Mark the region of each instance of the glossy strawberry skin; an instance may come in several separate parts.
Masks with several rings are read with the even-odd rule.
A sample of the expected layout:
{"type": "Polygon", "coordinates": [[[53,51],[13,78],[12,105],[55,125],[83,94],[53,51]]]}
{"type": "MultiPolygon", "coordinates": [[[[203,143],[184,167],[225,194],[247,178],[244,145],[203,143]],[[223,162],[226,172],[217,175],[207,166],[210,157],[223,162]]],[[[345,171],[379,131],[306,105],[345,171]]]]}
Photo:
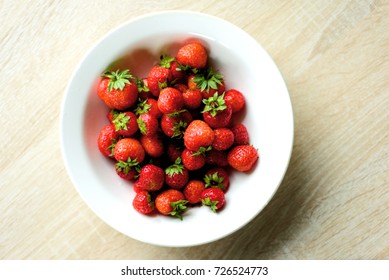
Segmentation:
{"type": "Polygon", "coordinates": [[[224,97],[226,104],[230,105],[232,109],[232,112],[233,114],[238,112],[242,110],[245,106],[245,99],[243,94],[239,91],[234,89],[230,89],[225,92],[225,96],[224,97]]]}
{"type": "Polygon", "coordinates": [[[228,166],[227,155],[226,151],[219,151],[215,149],[213,149],[207,152],[206,161],[207,164],[217,166],[224,167],[228,166]]]}
{"type": "Polygon", "coordinates": [[[115,126],[116,130],[118,134],[124,137],[132,137],[138,130],[137,118],[135,114],[133,112],[127,111],[126,112],[114,114],[111,118],[112,118],[112,122],[115,126]],[[125,119],[127,121],[124,121],[124,117],[125,119]]]}
{"type": "Polygon", "coordinates": [[[157,65],[154,65],[149,72],[147,79],[147,84],[150,90],[155,97],[158,97],[162,88],[161,87],[162,84],[166,85],[165,86],[165,88],[172,79],[172,76],[170,70],[161,66],[157,65]]]}
{"type": "Polygon", "coordinates": [[[170,215],[170,214],[173,210],[171,203],[173,203],[181,200],[185,200],[185,197],[181,191],[173,189],[168,189],[158,194],[155,200],[155,206],[158,211],[159,212],[164,215],[170,215]]]}
{"type": "Polygon", "coordinates": [[[183,94],[184,104],[187,109],[191,109],[191,110],[199,108],[202,103],[202,100],[203,98],[199,88],[192,88],[184,91],[183,94]]]}
{"type": "Polygon", "coordinates": [[[177,54],[176,59],[180,64],[185,66],[189,66],[192,68],[200,69],[205,67],[207,64],[208,55],[206,50],[204,46],[198,42],[194,42],[185,45],[178,50],[177,54]]]}
{"type": "Polygon", "coordinates": [[[111,79],[105,78],[100,81],[97,93],[99,97],[110,109],[114,109],[123,111],[131,107],[135,104],[138,97],[138,90],[137,85],[133,82],[126,84],[122,90],[118,89],[113,89],[110,91],[108,91],[108,85],[111,79]]]}
{"type": "Polygon", "coordinates": [[[227,159],[230,166],[239,171],[243,172],[247,172],[249,171],[253,168],[259,157],[258,152],[253,146],[249,145],[238,145],[240,146],[236,146],[230,151],[229,151],[227,159]]]}
{"type": "Polygon", "coordinates": [[[145,154],[144,148],[138,140],[133,138],[122,138],[116,143],[114,151],[114,155],[116,160],[126,162],[130,159],[135,160],[139,163],[140,163],[144,160],[145,154]]]}
{"type": "Polygon", "coordinates": [[[132,204],[135,210],[142,214],[149,214],[154,211],[155,207],[155,206],[150,194],[146,191],[140,190],[142,191],[137,192],[133,200],[132,204]]]}
{"type": "Polygon", "coordinates": [[[215,130],[214,128],[215,138],[213,142],[212,147],[213,148],[217,150],[222,151],[229,149],[233,144],[234,142],[234,135],[232,131],[230,129],[226,128],[216,128],[215,130]]]}
{"type": "Polygon", "coordinates": [[[225,196],[224,192],[220,189],[219,188],[211,187],[212,188],[207,188],[202,192],[201,197],[202,203],[207,206],[211,206],[211,209],[215,212],[219,210],[224,207],[225,203],[225,196]],[[209,202],[213,204],[215,206],[213,207],[210,205],[206,204],[207,199],[209,199],[209,202]]]}
{"type": "Polygon", "coordinates": [[[174,116],[170,116],[172,115],[166,114],[162,115],[160,122],[160,125],[162,130],[166,136],[173,138],[182,138],[185,130],[188,125],[192,120],[193,119],[191,114],[187,111],[186,111],[174,116]]]}
{"type": "Polygon", "coordinates": [[[159,134],[157,133],[149,136],[147,135],[141,135],[140,139],[140,143],[141,143],[146,153],[150,156],[154,158],[162,156],[164,152],[164,147],[163,142],[159,134]]]}
{"type": "Polygon", "coordinates": [[[189,125],[185,131],[184,136],[184,144],[186,148],[193,151],[197,151],[202,147],[207,147],[211,146],[213,142],[215,137],[214,132],[210,126],[205,122],[201,120],[193,120],[189,125]]]}
{"type": "Polygon", "coordinates": [[[149,113],[144,113],[139,116],[137,120],[140,132],[144,135],[150,136],[156,134],[158,130],[159,126],[159,123],[157,118],[153,115],[149,113]]]}
{"type": "Polygon", "coordinates": [[[187,169],[193,171],[193,170],[197,170],[201,168],[205,165],[206,159],[206,157],[202,154],[195,155],[194,156],[195,152],[185,148],[182,153],[181,157],[184,165],[187,169]]]}
{"type": "Polygon", "coordinates": [[[143,166],[140,172],[139,181],[139,187],[144,190],[149,191],[156,191],[160,190],[163,186],[164,185],[165,177],[164,170],[161,168],[153,164],[145,164],[147,165],[143,166]]]}
{"type": "Polygon", "coordinates": [[[187,199],[190,204],[196,204],[201,202],[201,195],[202,193],[205,189],[205,185],[203,181],[197,180],[190,180],[183,190],[183,191],[186,201],[187,199]]]}
{"type": "Polygon", "coordinates": [[[218,111],[216,115],[212,116],[210,112],[204,112],[203,114],[203,118],[206,123],[212,128],[220,128],[229,126],[229,125],[231,121],[232,113],[232,109],[228,104],[227,106],[224,110],[220,111],[218,111]]]}
{"type": "Polygon", "coordinates": [[[181,189],[186,185],[189,180],[189,173],[187,169],[185,167],[182,171],[182,173],[176,173],[172,175],[166,174],[165,177],[165,181],[167,185],[174,189],[180,190],[181,189]]]}
{"type": "Polygon", "coordinates": [[[115,126],[111,124],[104,126],[99,133],[97,144],[98,144],[99,151],[106,157],[110,158],[114,158],[114,155],[113,150],[114,152],[113,145],[116,143],[120,136],[119,135],[116,131],[115,126]]]}
{"type": "Polygon", "coordinates": [[[184,104],[184,100],[181,92],[175,88],[171,87],[168,87],[161,90],[158,100],[158,107],[160,111],[164,114],[171,114],[179,111],[183,108],[184,104]]]}
{"type": "Polygon", "coordinates": [[[233,132],[234,136],[234,145],[248,145],[249,143],[249,134],[246,126],[242,123],[237,123],[231,127],[231,131],[233,132]]]}
{"type": "Polygon", "coordinates": [[[230,178],[229,174],[226,170],[226,169],[219,167],[215,167],[210,169],[205,173],[205,179],[204,179],[206,183],[206,187],[216,187],[222,189],[224,193],[225,192],[227,191],[230,185],[230,178]],[[218,181],[212,179],[215,174],[217,175],[218,181]]]}

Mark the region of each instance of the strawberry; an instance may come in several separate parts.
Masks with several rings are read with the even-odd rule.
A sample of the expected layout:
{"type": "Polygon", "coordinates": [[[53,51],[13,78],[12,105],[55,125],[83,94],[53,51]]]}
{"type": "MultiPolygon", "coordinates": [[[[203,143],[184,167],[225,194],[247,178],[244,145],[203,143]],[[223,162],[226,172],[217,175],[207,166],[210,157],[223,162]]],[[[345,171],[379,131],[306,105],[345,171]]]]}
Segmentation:
{"type": "Polygon", "coordinates": [[[167,155],[169,159],[171,162],[175,162],[177,159],[177,158],[181,156],[183,150],[180,146],[173,143],[169,143],[167,149],[167,155]]]}
{"type": "Polygon", "coordinates": [[[145,191],[142,190],[137,193],[136,194],[133,200],[132,204],[135,210],[142,214],[150,214],[155,209],[155,205],[153,201],[149,192],[145,191]]]}
{"type": "Polygon", "coordinates": [[[224,151],[219,151],[215,149],[211,149],[211,150],[207,152],[206,161],[206,163],[210,165],[214,165],[222,167],[226,167],[228,164],[227,157],[227,153],[224,151]]]}
{"type": "Polygon", "coordinates": [[[143,148],[141,144],[137,139],[131,138],[121,138],[116,144],[114,150],[114,156],[117,161],[120,161],[129,163],[134,164],[134,162],[140,163],[144,160],[145,154],[144,148],[143,148]]]}
{"type": "Polygon", "coordinates": [[[213,212],[217,212],[219,210],[224,206],[225,202],[225,195],[223,191],[219,188],[213,187],[209,188],[206,188],[201,194],[201,201],[203,205],[207,206],[211,207],[210,208],[213,212]]]}
{"type": "Polygon", "coordinates": [[[136,108],[135,107],[134,113],[138,116],[145,113],[148,113],[152,115],[156,118],[160,118],[162,115],[163,114],[159,111],[157,103],[157,100],[156,100],[152,98],[147,98],[143,100],[139,100],[139,101],[136,108]]]}
{"type": "Polygon", "coordinates": [[[195,109],[199,108],[202,102],[202,95],[199,89],[197,88],[193,88],[189,89],[189,88],[183,92],[184,106],[188,109],[195,109]]]}
{"type": "Polygon", "coordinates": [[[204,153],[199,153],[194,151],[188,150],[190,149],[185,148],[182,153],[181,156],[183,164],[184,165],[186,169],[193,171],[193,170],[197,170],[201,168],[205,165],[206,159],[204,153]]]}
{"type": "Polygon", "coordinates": [[[166,175],[165,176],[165,181],[167,185],[174,189],[182,189],[187,183],[189,179],[189,173],[182,163],[180,157],[178,157],[174,163],[166,168],[165,171],[166,175]]]}
{"type": "Polygon", "coordinates": [[[149,156],[154,158],[162,156],[164,152],[164,147],[163,142],[160,135],[157,133],[154,134],[149,136],[150,135],[141,135],[140,137],[140,141],[145,151],[149,156]]]}
{"type": "Polygon", "coordinates": [[[171,78],[172,81],[180,81],[185,77],[185,73],[184,72],[180,67],[179,63],[175,60],[175,58],[168,55],[162,55],[160,58],[161,60],[159,64],[160,66],[170,70],[171,78]]]}
{"type": "Polygon", "coordinates": [[[187,208],[186,204],[189,202],[185,199],[185,197],[181,191],[173,189],[168,189],[158,194],[155,200],[155,206],[158,211],[159,212],[164,215],[170,215],[174,217],[176,217],[182,220],[183,218],[182,214],[187,208]]]}
{"type": "Polygon", "coordinates": [[[129,111],[125,112],[120,112],[113,110],[111,110],[112,118],[112,123],[114,124],[116,132],[120,135],[126,137],[130,137],[134,135],[138,130],[137,118],[135,114],[129,111]]]}
{"type": "Polygon", "coordinates": [[[170,70],[166,68],[159,65],[154,65],[149,72],[147,79],[147,84],[150,91],[155,97],[158,97],[162,89],[167,87],[169,83],[172,79],[172,76],[170,70]]]}
{"type": "Polygon", "coordinates": [[[184,100],[181,92],[178,90],[172,87],[168,87],[161,90],[158,100],[158,107],[161,112],[165,114],[169,114],[174,113],[180,111],[183,107],[184,103],[184,100]]]}
{"type": "Polygon", "coordinates": [[[116,173],[123,179],[130,181],[134,181],[137,177],[139,174],[140,169],[140,165],[135,161],[126,162],[120,161],[118,161],[115,165],[116,173]]]}
{"type": "Polygon", "coordinates": [[[156,134],[159,127],[159,123],[157,118],[149,113],[144,113],[139,116],[137,120],[138,125],[140,133],[148,136],[156,134]]]}
{"type": "Polygon", "coordinates": [[[249,145],[239,145],[234,147],[231,151],[229,151],[227,159],[230,166],[239,171],[243,172],[250,171],[259,158],[258,152],[253,146],[249,145]]]}
{"type": "Polygon", "coordinates": [[[232,131],[230,129],[226,128],[217,128],[215,129],[214,130],[215,138],[212,144],[212,148],[217,149],[215,150],[223,151],[228,149],[233,145],[234,141],[234,135],[232,131]]]}
{"type": "Polygon", "coordinates": [[[135,81],[134,77],[129,73],[129,70],[122,71],[118,70],[115,72],[111,72],[107,71],[102,75],[102,79],[99,83],[97,91],[98,97],[111,109],[124,110],[134,105],[137,99],[138,95],[138,88],[135,81]]]}
{"type": "Polygon", "coordinates": [[[215,71],[213,68],[208,68],[204,71],[200,71],[194,76],[189,76],[188,81],[188,88],[199,88],[204,99],[214,96],[215,92],[219,95],[223,94],[225,90],[225,86],[223,76],[215,71]]]}
{"type": "Polygon", "coordinates": [[[224,169],[220,167],[214,167],[206,172],[204,178],[205,186],[206,188],[213,187],[219,188],[225,192],[228,190],[230,183],[229,176],[228,172],[224,169]]]}
{"type": "Polygon", "coordinates": [[[171,138],[178,138],[178,139],[182,138],[186,128],[191,121],[192,121],[192,117],[190,113],[188,111],[184,111],[179,113],[173,114],[164,114],[161,119],[160,124],[161,128],[165,135],[171,138]]]}
{"type": "Polygon", "coordinates": [[[173,87],[177,89],[182,93],[186,91],[188,88],[188,86],[186,84],[182,83],[177,83],[179,84],[174,84],[173,87]]]}
{"type": "Polygon", "coordinates": [[[143,100],[154,97],[154,96],[151,92],[148,86],[147,78],[141,78],[143,79],[138,79],[136,83],[137,83],[138,91],[138,96],[140,100],[143,100]]]}
{"type": "Polygon", "coordinates": [[[231,127],[231,131],[233,132],[234,136],[234,145],[248,145],[249,143],[249,136],[248,131],[246,127],[243,123],[237,123],[231,127]]]}
{"type": "Polygon", "coordinates": [[[214,138],[214,132],[210,126],[205,122],[201,120],[193,120],[188,126],[184,133],[184,144],[186,148],[192,151],[198,151],[202,147],[206,148],[212,145],[214,138]]]}
{"type": "Polygon", "coordinates": [[[201,202],[201,194],[205,189],[205,185],[203,181],[197,180],[190,180],[183,190],[184,195],[186,199],[191,204],[196,204],[200,202],[201,202]]]}
{"type": "Polygon", "coordinates": [[[138,186],[142,189],[148,191],[155,191],[159,190],[163,187],[165,179],[165,177],[163,169],[153,164],[147,164],[141,168],[139,176],[139,181],[138,186]]]}
{"type": "Polygon", "coordinates": [[[100,130],[97,143],[99,151],[106,157],[110,158],[114,158],[114,148],[116,144],[120,137],[118,133],[116,132],[115,127],[113,124],[108,124],[110,125],[106,125],[100,130]]]}
{"type": "Polygon", "coordinates": [[[212,128],[219,128],[228,126],[230,123],[232,115],[232,108],[224,102],[224,94],[218,96],[216,92],[213,96],[203,100],[205,106],[202,112],[204,121],[212,128]]]}
{"type": "Polygon", "coordinates": [[[232,110],[232,113],[236,113],[240,111],[244,108],[245,104],[245,99],[243,94],[239,91],[234,89],[231,89],[225,92],[225,97],[224,97],[226,104],[231,106],[232,110]]]}
{"type": "Polygon", "coordinates": [[[188,66],[192,68],[199,69],[204,68],[207,64],[208,56],[207,52],[205,48],[201,43],[197,42],[192,42],[194,43],[189,43],[181,47],[178,51],[176,57],[177,62],[184,66],[188,66]]]}

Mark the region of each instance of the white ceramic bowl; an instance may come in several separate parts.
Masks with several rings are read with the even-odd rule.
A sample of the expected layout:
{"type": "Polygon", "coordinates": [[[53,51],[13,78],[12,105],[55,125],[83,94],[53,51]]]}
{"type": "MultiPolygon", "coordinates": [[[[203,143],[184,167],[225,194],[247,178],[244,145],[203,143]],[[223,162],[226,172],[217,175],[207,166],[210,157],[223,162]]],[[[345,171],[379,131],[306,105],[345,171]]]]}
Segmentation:
{"type": "Polygon", "coordinates": [[[243,30],[226,21],[206,14],[184,11],[169,11],[150,14],[133,19],[114,29],[93,46],[74,71],[66,90],[61,113],[61,143],[63,156],[68,173],[78,192],[92,210],[104,221],[115,229],[132,238],[155,245],[176,247],[200,245],[220,239],[238,230],[252,220],[269,202],[282,180],[290,159],[293,140],[293,115],[289,95],[282,77],[275,64],[263,48],[243,30]],[[133,74],[142,77],[158,59],[162,52],[175,51],[182,42],[193,38],[200,39],[209,51],[209,55],[215,67],[224,75],[227,88],[236,88],[245,94],[247,106],[243,121],[249,130],[251,143],[259,150],[260,159],[254,171],[249,174],[235,172],[231,177],[231,186],[226,195],[226,204],[224,209],[217,214],[210,211],[208,207],[198,207],[186,212],[183,221],[173,218],[160,215],[150,217],[137,213],[132,206],[133,191],[130,183],[121,179],[116,175],[113,162],[101,156],[97,148],[97,138],[101,127],[107,123],[106,115],[107,109],[96,95],[96,82],[100,74],[113,62],[124,56],[119,62],[130,66],[133,74]],[[144,62],[141,66],[137,63],[140,58],[144,62]]]}

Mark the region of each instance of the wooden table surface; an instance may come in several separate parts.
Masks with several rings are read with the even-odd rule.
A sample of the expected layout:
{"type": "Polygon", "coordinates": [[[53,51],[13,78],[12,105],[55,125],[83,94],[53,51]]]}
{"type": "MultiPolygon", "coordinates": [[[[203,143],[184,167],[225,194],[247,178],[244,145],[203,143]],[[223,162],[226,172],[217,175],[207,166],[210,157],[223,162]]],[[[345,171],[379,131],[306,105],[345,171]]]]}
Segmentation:
{"type": "Polygon", "coordinates": [[[180,1],[32,1],[20,3],[16,1],[2,0],[0,4],[0,90],[1,97],[0,224],[0,259],[389,259],[389,1],[299,1],[218,1],[214,0],[180,1]],[[244,228],[225,238],[210,244],[189,248],[163,248],[142,243],[120,234],[100,220],[86,205],[74,188],[66,172],[60,150],[59,123],[60,108],[65,88],[73,70],[89,48],[108,31],[127,20],[146,13],[170,9],[183,9],[204,12],[226,19],[251,34],[271,55],[282,73],[289,89],[295,117],[295,140],[290,165],[277,193],[262,213],[244,228]]]}

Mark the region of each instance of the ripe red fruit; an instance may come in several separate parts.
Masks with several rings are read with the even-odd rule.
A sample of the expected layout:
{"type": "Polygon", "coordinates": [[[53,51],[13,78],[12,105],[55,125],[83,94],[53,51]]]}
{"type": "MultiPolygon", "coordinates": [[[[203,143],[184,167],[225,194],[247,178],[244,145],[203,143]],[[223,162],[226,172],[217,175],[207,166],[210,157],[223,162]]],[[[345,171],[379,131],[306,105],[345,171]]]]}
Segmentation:
{"type": "Polygon", "coordinates": [[[207,152],[206,161],[207,164],[223,167],[226,167],[228,164],[226,151],[219,151],[215,149],[211,149],[211,150],[207,152]]]}
{"type": "Polygon", "coordinates": [[[181,220],[183,219],[182,214],[186,209],[187,200],[185,200],[185,197],[181,191],[173,189],[168,189],[158,194],[155,200],[155,206],[156,208],[161,214],[166,215],[170,215],[174,217],[180,218],[181,220]]]}
{"type": "Polygon", "coordinates": [[[188,182],[183,191],[184,195],[186,199],[191,204],[196,204],[200,202],[201,202],[201,194],[205,189],[205,183],[199,180],[192,180],[188,182]]]}
{"type": "Polygon", "coordinates": [[[248,145],[249,143],[249,135],[248,131],[246,127],[243,123],[239,123],[237,124],[236,124],[231,127],[231,131],[233,132],[234,136],[234,145],[248,145]]]}
{"type": "Polygon", "coordinates": [[[235,146],[228,154],[228,155],[227,159],[230,166],[239,171],[245,172],[251,170],[257,161],[259,157],[258,152],[253,146],[249,145],[238,145],[240,146],[235,146]]]}
{"type": "Polygon", "coordinates": [[[161,128],[165,135],[171,138],[182,138],[186,128],[187,128],[188,124],[192,121],[192,115],[187,111],[176,114],[166,114],[162,115],[161,121],[160,124],[161,128]]]}
{"type": "Polygon", "coordinates": [[[173,143],[169,143],[166,152],[168,157],[171,162],[175,162],[179,156],[180,158],[183,150],[183,148],[173,143]]]}
{"type": "Polygon", "coordinates": [[[185,66],[189,66],[189,67],[198,69],[203,68],[207,65],[208,55],[206,50],[204,46],[198,42],[193,42],[195,43],[190,43],[185,45],[179,49],[176,56],[176,60],[182,65],[185,66]]]}
{"type": "Polygon", "coordinates": [[[178,157],[175,162],[175,163],[169,166],[165,169],[165,183],[169,186],[174,189],[182,189],[187,183],[189,179],[189,173],[182,163],[180,157],[178,157]]]}
{"type": "Polygon", "coordinates": [[[202,93],[203,98],[207,99],[215,94],[219,95],[223,94],[225,90],[225,86],[223,76],[215,71],[215,70],[211,68],[207,68],[206,70],[190,76],[188,78],[188,88],[196,88],[200,89],[201,95],[202,93]]]}
{"type": "Polygon", "coordinates": [[[143,214],[149,214],[155,209],[155,205],[152,199],[150,194],[146,191],[142,191],[144,190],[137,192],[133,200],[132,204],[135,210],[143,214]]]}
{"type": "Polygon", "coordinates": [[[132,181],[134,181],[137,175],[139,174],[138,169],[139,165],[135,162],[131,163],[118,161],[115,165],[115,169],[118,176],[125,180],[132,181]]]}
{"type": "Polygon", "coordinates": [[[181,156],[183,164],[187,169],[193,171],[193,170],[197,170],[201,168],[205,165],[206,160],[204,154],[202,153],[198,153],[194,151],[188,150],[190,149],[185,148],[183,151],[181,156]]]}
{"type": "Polygon", "coordinates": [[[181,92],[178,90],[172,87],[168,87],[161,90],[158,100],[158,107],[161,112],[165,114],[171,114],[179,111],[183,108],[184,102],[184,100],[181,92]]]}
{"type": "Polygon", "coordinates": [[[145,113],[143,114],[142,114],[138,117],[137,122],[141,134],[149,136],[155,134],[156,134],[157,131],[159,127],[159,123],[157,118],[149,113],[145,113]]]}
{"type": "Polygon", "coordinates": [[[200,107],[203,98],[199,89],[197,88],[193,88],[189,89],[186,89],[183,93],[184,104],[187,109],[196,109],[200,107]]]}
{"type": "Polygon", "coordinates": [[[186,148],[192,151],[198,151],[202,147],[206,148],[212,145],[214,138],[214,132],[210,126],[205,122],[201,120],[193,120],[188,126],[184,133],[184,144],[186,148]]]}
{"type": "Polygon", "coordinates": [[[161,62],[160,60],[159,66],[163,67],[169,70],[170,72],[172,82],[173,81],[181,81],[185,76],[185,72],[181,69],[179,64],[175,59],[174,57],[167,55],[162,55],[161,58],[161,62]]]}
{"type": "Polygon", "coordinates": [[[130,161],[137,161],[135,162],[140,163],[144,160],[145,154],[144,148],[138,140],[133,138],[121,138],[116,144],[114,150],[114,156],[117,161],[129,162],[130,161]]]}
{"type": "Polygon", "coordinates": [[[230,123],[232,115],[232,110],[230,106],[225,103],[224,98],[224,94],[218,96],[216,92],[213,96],[202,101],[205,105],[203,112],[202,110],[204,120],[210,127],[215,128],[227,127],[230,123]]]}
{"type": "Polygon", "coordinates": [[[116,132],[120,135],[126,137],[130,137],[134,135],[138,130],[137,118],[135,114],[129,111],[125,112],[119,112],[115,110],[111,110],[110,114],[110,118],[112,118],[112,123],[114,124],[116,132]]]}
{"type": "Polygon", "coordinates": [[[209,206],[210,208],[213,212],[217,212],[219,210],[224,206],[225,202],[225,196],[224,192],[220,189],[219,188],[211,187],[212,188],[207,188],[202,192],[201,197],[202,204],[206,206],[209,206]]]}
{"type": "Polygon", "coordinates": [[[137,106],[134,111],[137,116],[142,115],[140,114],[148,113],[158,119],[159,118],[163,115],[162,114],[159,110],[157,103],[157,100],[156,100],[152,98],[146,98],[148,99],[140,100],[137,105],[137,106]]]}
{"type": "Polygon", "coordinates": [[[206,172],[204,178],[205,186],[206,188],[213,187],[219,188],[225,192],[228,190],[230,183],[229,176],[228,172],[224,169],[220,167],[214,167],[206,172]]]}
{"type": "Polygon", "coordinates": [[[106,125],[100,130],[97,142],[99,150],[105,157],[114,158],[114,148],[119,138],[119,136],[117,133],[113,124],[108,124],[110,125],[106,125]]]}
{"type": "Polygon", "coordinates": [[[142,189],[148,191],[155,191],[159,190],[163,187],[165,179],[165,175],[163,169],[153,164],[145,164],[147,165],[143,166],[140,172],[139,177],[139,181],[138,186],[142,189]]]}
{"type": "Polygon", "coordinates": [[[225,92],[225,97],[224,97],[226,104],[230,105],[232,109],[232,113],[236,113],[240,111],[244,108],[245,104],[245,99],[243,94],[239,91],[234,89],[231,89],[225,92]]]}
{"type": "Polygon", "coordinates": [[[234,142],[234,135],[232,131],[230,129],[226,128],[216,128],[215,130],[214,128],[215,138],[213,142],[212,147],[213,148],[217,150],[222,151],[229,149],[233,144],[234,142]]]}
{"type": "Polygon", "coordinates": [[[150,156],[154,158],[162,156],[164,152],[164,147],[163,142],[159,134],[155,132],[155,134],[149,136],[147,135],[141,135],[140,137],[140,141],[146,153],[150,156]]]}
{"type": "Polygon", "coordinates": [[[147,84],[149,89],[155,97],[158,97],[162,89],[167,87],[168,86],[168,82],[172,80],[172,76],[170,70],[166,68],[159,65],[154,65],[149,72],[147,79],[147,84]]]}
{"type": "Polygon", "coordinates": [[[125,70],[121,72],[118,70],[115,72],[106,72],[102,75],[103,79],[99,83],[97,91],[98,96],[110,109],[125,110],[134,105],[138,97],[138,88],[133,77],[129,72],[129,70],[125,70]]]}

